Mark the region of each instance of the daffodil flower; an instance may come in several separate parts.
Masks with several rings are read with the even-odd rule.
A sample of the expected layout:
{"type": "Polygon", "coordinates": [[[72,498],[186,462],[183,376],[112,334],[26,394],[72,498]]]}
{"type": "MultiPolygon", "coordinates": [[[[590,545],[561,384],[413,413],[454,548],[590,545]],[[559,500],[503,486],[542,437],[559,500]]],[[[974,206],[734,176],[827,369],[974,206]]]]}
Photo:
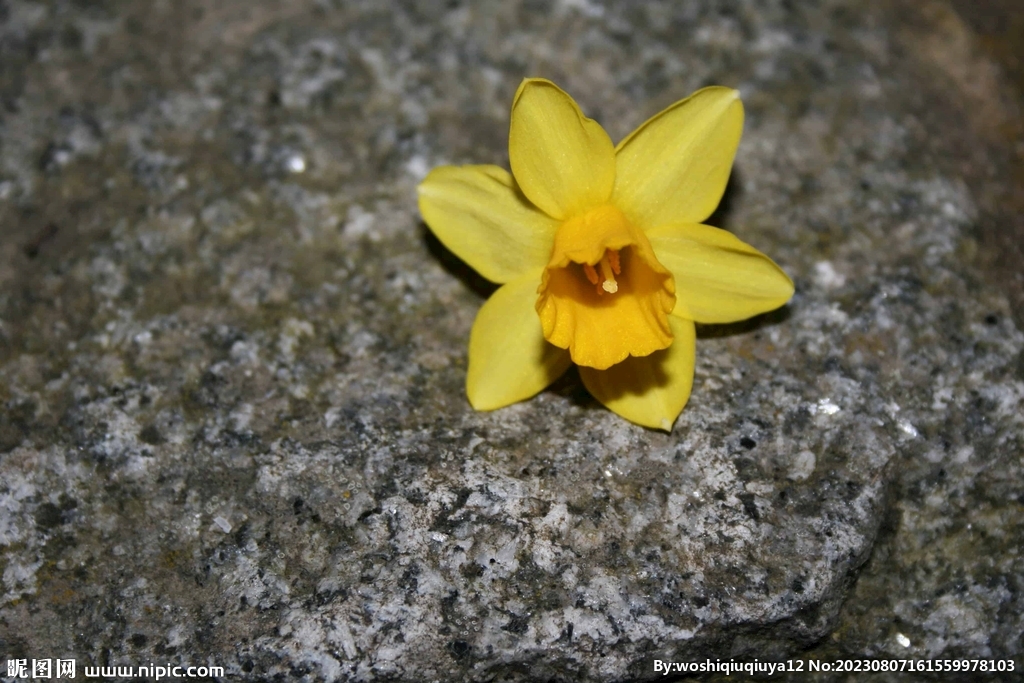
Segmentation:
{"type": "Polygon", "coordinates": [[[587,389],[597,400],[630,422],[669,431],[691,394],[695,362],[695,323],[727,323],[741,320],[785,305],[794,292],[792,281],[772,260],[728,232],[701,224],[716,209],[725,188],[742,131],[743,109],[736,90],[716,86],[704,88],[660,112],[615,146],[599,123],[585,117],[573,99],[549,80],[525,79],[512,104],[509,151],[512,173],[493,165],[444,166],[433,169],[418,187],[419,207],[425,222],[446,247],[489,280],[503,284],[480,309],[470,334],[467,395],[475,410],[492,410],[529,398],[551,384],[574,362],[587,389]]]}

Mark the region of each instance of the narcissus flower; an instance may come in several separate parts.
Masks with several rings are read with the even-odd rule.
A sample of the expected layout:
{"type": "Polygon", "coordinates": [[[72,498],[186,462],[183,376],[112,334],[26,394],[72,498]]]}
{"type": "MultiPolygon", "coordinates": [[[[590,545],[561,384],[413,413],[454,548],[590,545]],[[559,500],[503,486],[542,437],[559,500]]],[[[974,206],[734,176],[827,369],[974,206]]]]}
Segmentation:
{"type": "Polygon", "coordinates": [[[503,284],[480,309],[470,334],[467,394],[474,409],[492,410],[529,398],[553,382],[574,362],[589,393],[612,411],[637,424],[669,431],[690,396],[695,365],[695,323],[727,323],[741,320],[785,305],[793,293],[793,282],[774,262],[730,233],[701,223],[715,210],[723,194],[742,131],[743,108],[735,89],[707,87],[661,111],[614,147],[603,127],[583,115],[575,101],[550,81],[529,78],[520,85],[512,104],[509,151],[512,173],[492,165],[444,166],[433,169],[418,187],[419,208],[426,223],[445,246],[489,280],[503,284]]]}

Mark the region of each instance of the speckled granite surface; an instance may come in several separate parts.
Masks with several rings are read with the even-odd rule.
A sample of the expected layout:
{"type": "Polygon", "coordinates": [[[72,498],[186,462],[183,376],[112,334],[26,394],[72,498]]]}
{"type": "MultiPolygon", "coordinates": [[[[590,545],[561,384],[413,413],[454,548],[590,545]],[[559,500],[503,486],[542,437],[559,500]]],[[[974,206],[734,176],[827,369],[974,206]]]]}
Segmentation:
{"type": "Polygon", "coordinates": [[[868,656],[1017,658],[1024,632],[1024,344],[1019,95],[967,24],[944,2],[601,3],[596,0],[500,2],[0,2],[0,653],[8,657],[74,657],[84,665],[166,662],[225,666],[228,678],[385,681],[534,680],[637,681],[657,678],[653,660],[828,658],[868,656]],[[774,257],[795,279],[798,293],[786,310],[741,325],[701,330],[693,398],[670,436],[631,426],[590,400],[572,375],[532,401],[489,414],[472,413],[463,395],[467,331],[488,288],[427,235],[415,211],[415,183],[436,163],[504,163],[510,97],[524,74],[553,77],[618,139],[658,109],[710,82],[739,87],[747,109],[746,131],[725,203],[712,220],[774,257]]]}

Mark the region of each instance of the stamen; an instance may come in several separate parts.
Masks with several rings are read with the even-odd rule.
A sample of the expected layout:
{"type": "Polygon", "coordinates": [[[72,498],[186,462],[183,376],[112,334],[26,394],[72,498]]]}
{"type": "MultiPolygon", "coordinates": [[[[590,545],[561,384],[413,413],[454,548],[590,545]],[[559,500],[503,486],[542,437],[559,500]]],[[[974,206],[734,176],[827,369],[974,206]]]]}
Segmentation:
{"type": "Polygon", "coordinates": [[[590,283],[597,286],[599,280],[598,275],[596,271],[592,265],[588,264],[583,264],[583,268],[587,278],[590,283]]]}
{"type": "Polygon", "coordinates": [[[621,269],[619,253],[617,250],[607,250],[605,255],[609,262],[614,273],[617,275],[621,273],[621,269]]]}

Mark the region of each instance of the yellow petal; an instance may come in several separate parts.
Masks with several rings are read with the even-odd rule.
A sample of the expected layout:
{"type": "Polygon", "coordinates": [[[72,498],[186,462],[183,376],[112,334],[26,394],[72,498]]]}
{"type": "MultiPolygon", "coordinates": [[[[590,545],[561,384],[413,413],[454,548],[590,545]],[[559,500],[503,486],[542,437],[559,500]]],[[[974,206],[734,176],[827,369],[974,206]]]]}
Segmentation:
{"type": "Polygon", "coordinates": [[[610,138],[598,123],[584,116],[571,97],[546,79],[525,79],[516,93],[512,107],[509,140],[509,155],[512,172],[527,198],[552,217],[565,219],[587,208],[606,203],[611,194],[615,179],[615,153],[610,138]]]}
{"type": "Polygon", "coordinates": [[[486,278],[499,283],[508,282],[547,264],[558,223],[531,205],[517,189],[510,173],[496,166],[444,166],[433,169],[418,187],[419,207],[423,219],[442,243],[451,251],[486,278]]]}
{"type": "Polygon", "coordinates": [[[470,335],[467,393],[471,405],[477,410],[494,410],[528,398],[539,392],[564,373],[570,364],[569,353],[545,341],[538,316],[534,308],[540,271],[536,270],[499,288],[485,303],[478,313],[470,335]]]}
{"type": "Polygon", "coordinates": [[[693,322],[670,315],[669,320],[674,337],[672,346],[645,357],[631,357],[605,370],[583,367],[579,368],[581,379],[588,390],[598,401],[623,418],[642,426],[669,431],[687,402],[691,392],[695,365],[695,330],[693,322]]]}
{"type": "Polygon", "coordinates": [[[792,280],[770,258],[724,230],[699,224],[663,226],[646,232],[658,260],[674,275],[676,291],[675,315],[702,323],[725,323],[738,321],[775,309],[789,301],[794,291],[792,280]]]}
{"type": "Polygon", "coordinates": [[[569,349],[573,361],[582,367],[607,368],[629,356],[645,356],[673,343],[667,317],[674,307],[673,284],[669,272],[659,263],[645,235],[629,224],[617,209],[607,206],[597,208],[568,221],[559,228],[550,260],[541,280],[536,307],[546,339],[556,346],[569,349]]]}
{"type": "Polygon", "coordinates": [[[713,85],[698,91],[689,97],[670,106],[647,121],[616,147],[616,180],[612,202],[625,212],[632,222],[644,231],[669,222],[698,223],[706,219],[716,208],[724,191],[742,132],[743,110],[737,90],[713,85]]]}

